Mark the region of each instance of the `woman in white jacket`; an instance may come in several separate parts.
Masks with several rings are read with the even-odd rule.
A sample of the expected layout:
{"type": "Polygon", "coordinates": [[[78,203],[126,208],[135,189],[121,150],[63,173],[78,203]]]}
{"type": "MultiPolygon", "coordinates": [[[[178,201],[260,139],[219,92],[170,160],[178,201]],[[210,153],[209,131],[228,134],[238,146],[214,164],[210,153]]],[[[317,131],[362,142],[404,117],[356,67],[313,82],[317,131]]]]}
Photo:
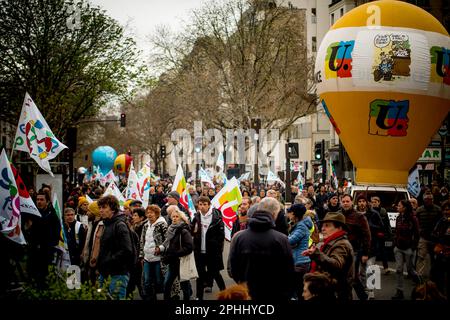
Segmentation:
{"type": "Polygon", "coordinates": [[[165,235],[168,227],[165,219],[160,216],[160,208],[156,205],[149,205],[146,209],[146,216],[148,220],[144,225],[141,236],[140,254],[140,258],[143,264],[143,298],[146,300],[151,300],[156,301],[156,294],[158,288],[162,287],[163,282],[163,278],[161,264],[161,258],[160,253],[162,249],[162,245],[165,240],[165,235]]]}

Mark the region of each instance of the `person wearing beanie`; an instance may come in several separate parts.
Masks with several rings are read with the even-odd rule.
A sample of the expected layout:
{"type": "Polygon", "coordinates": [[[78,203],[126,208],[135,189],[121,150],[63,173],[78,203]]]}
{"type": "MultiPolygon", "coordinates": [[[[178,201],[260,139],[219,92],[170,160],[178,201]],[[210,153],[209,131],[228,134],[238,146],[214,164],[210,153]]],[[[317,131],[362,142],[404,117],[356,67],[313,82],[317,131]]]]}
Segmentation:
{"type": "Polygon", "coordinates": [[[324,210],[327,212],[337,212],[341,210],[341,207],[339,201],[339,195],[336,193],[330,193],[328,197],[328,201],[326,205],[324,205],[324,210]]]}
{"type": "Polygon", "coordinates": [[[307,210],[303,204],[294,204],[287,210],[289,219],[292,225],[290,233],[288,237],[289,243],[291,245],[294,262],[295,274],[294,279],[296,285],[292,294],[292,298],[297,299],[301,299],[303,290],[303,276],[309,272],[311,259],[307,256],[303,256],[301,253],[309,248],[310,230],[314,225],[310,217],[303,218],[307,210]]]}
{"type": "MultiPolygon", "coordinates": [[[[91,265],[90,263],[94,247],[94,243],[97,238],[98,242],[102,234],[104,226],[100,214],[99,206],[97,201],[93,201],[88,207],[88,228],[86,238],[85,245],[82,252],[82,277],[83,281],[89,279],[93,285],[95,284],[97,276],[96,273],[96,267],[91,265]]],[[[98,250],[96,250],[96,254],[98,255],[98,250]]]]}
{"type": "Polygon", "coordinates": [[[179,203],[180,199],[180,194],[176,191],[172,191],[168,193],[167,198],[167,202],[163,207],[161,210],[161,216],[165,218],[169,226],[171,224],[171,220],[169,216],[168,217],[167,208],[171,205],[176,205],[180,210],[181,211],[186,214],[189,219],[191,217],[190,216],[188,212],[184,206],[179,203]]]}
{"type": "Polygon", "coordinates": [[[78,221],[85,225],[87,228],[88,224],[88,218],[87,214],[89,203],[86,197],[82,196],[81,195],[78,199],[78,205],[76,219],[78,221]]]}

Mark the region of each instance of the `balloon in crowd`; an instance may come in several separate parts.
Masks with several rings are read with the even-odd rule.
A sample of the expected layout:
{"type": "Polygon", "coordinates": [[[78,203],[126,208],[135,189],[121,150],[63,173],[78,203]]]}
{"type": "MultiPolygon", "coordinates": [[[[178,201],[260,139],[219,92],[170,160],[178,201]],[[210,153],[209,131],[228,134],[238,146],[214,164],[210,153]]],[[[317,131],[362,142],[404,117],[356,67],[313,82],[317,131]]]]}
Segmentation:
{"type": "Polygon", "coordinates": [[[88,168],[83,167],[79,167],[77,171],[79,173],[77,174],[83,175],[81,174],[86,174],[88,170],[86,169],[88,168]]]}
{"type": "Polygon", "coordinates": [[[99,167],[100,171],[103,175],[105,175],[113,168],[114,162],[117,156],[117,152],[111,147],[109,146],[101,146],[97,148],[92,152],[92,157],[93,165],[99,167]]]}
{"type": "Polygon", "coordinates": [[[114,164],[114,169],[119,173],[128,173],[130,165],[133,159],[132,157],[127,154],[121,154],[115,159],[114,164]]]}
{"type": "Polygon", "coordinates": [[[450,110],[450,38],[447,32],[437,19],[423,9],[401,1],[384,0],[368,3],[353,9],[336,22],[324,38],[318,51],[315,68],[318,93],[323,107],[357,169],[356,178],[357,183],[391,184],[406,184],[409,171],[414,165],[450,110]]]}

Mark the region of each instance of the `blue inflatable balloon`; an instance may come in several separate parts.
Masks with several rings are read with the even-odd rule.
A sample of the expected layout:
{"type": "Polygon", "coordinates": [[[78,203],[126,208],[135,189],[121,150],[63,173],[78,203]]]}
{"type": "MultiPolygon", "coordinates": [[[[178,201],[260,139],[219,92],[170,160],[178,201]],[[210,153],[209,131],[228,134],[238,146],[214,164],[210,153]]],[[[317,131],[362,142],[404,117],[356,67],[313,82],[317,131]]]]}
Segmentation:
{"type": "Polygon", "coordinates": [[[103,175],[105,175],[113,168],[114,162],[117,156],[117,153],[112,147],[108,146],[101,146],[97,148],[92,152],[92,157],[93,165],[99,167],[100,171],[103,175]]]}

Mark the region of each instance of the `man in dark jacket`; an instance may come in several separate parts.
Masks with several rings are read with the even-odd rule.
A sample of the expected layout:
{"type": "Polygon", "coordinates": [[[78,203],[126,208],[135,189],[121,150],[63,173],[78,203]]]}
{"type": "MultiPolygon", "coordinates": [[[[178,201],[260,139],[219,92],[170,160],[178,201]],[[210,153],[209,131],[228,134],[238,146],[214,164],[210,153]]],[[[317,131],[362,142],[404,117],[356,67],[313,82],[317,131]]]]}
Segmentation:
{"type": "Polygon", "coordinates": [[[125,221],[125,215],[119,213],[119,201],[113,196],[105,196],[98,200],[100,214],[104,222],[105,228],[100,243],[100,251],[97,264],[100,275],[99,281],[101,287],[106,279],[111,275],[111,282],[109,286],[109,292],[115,299],[124,299],[126,296],[126,291],[129,279],[130,270],[134,262],[134,255],[138,253],[134,251],[130,231],[125,221]]]}
{"type": "Polygon", "coordinates": [[[194,244],[194,253],[199,277],[196,282],[197,294],[198,300],[203,300],[203,293],[205,285],[212,284],[213,278],[217,283],[219,290],[225,290],[225,284],[220,272],[224,268],[223,261],[223,253],[225,232],[221,212],[211,206],[209,197],[200,196],[198,200],[198,212],[196,213],[192,222],[192,232],[194,244]]]}
{"type": "MultiPolygon", "coordinates": [[[[275,230],[276,230],[286,235],[288,235],[288,228],[289,230],[288,222],[286,218],[285,212],[280,203],[280,209],[278,213],[275,217],[275,230]]],[[[268,190],[266,196],[274,199],[278,201],[276,191],[272,190],[268,190]]]]}
{"type": "Polygon", "coordinates": [[[166,200],[166,194],[164,194],[163,187],[161,185],[157,187],[157,192],[153,195],[152,196],[151,203],[154,204],[158,205],[161,209],[166,203],[165,198],[166,200]]]}
{"type": "Polygon", "coordinates": [[[342,210],[342,209],[339,203],[339,197],[337,193],[331,193],[328,197],[328,201],[324,208],[325,213],[332,212],[337,212],[342,210]]]}
{"type": "MultiPolygon", "coordinates": [[[[347,237],[350,242],[351,243],[356,256],[354,270],[359,270],[360,264],[361,263],[365,264],[368,260],[371,240],[371,235],[367,219],[364,214],[356,211],[353,206],[353,197],[346,193],[341,200],[342,212],[345,217],[345,220],[348,231],[347,237]]],[[[367,300],[368,296],[365,291],[357,272],[355,274],[353,286],[357,295],[360,300],[367,300]]]]}
{"type": "Polygon", "coordinates": [[[426,192],[423,197],[423,206],[419,207],[415,213],[419,223],[420,237],[417,250],[417,259],[416,270],[419,275],[429,275],[429,271],[434,267],[434,243],[431,238],[433,230],[437,223],[442,217],[441,208],[433,204],[433,196],[430,192],[426,192]],[[430,265],[427,265],[427,256],[430,256],[430,265]]]}
{"type": "Polygon", "coordinates": [[[385,208],[381,207],[381,199],[377,196],[372,196],[371,201],[372,209],[379,213],[383,223],[383,228],[382,234],[376,235],[372,234],[372,237],[376,236],[377,239],[380,258],[382,261],[385,274],[387,274],[390,272],[388,267],[387,250],[385,246],[385,242],[392,240],[392,229],[391,229],[389,216],[385,208]]]}
{"type": "Polygon", "coordinates": [[[234,236],[231,242],[228,262],[230,276],[238,283],[247,282],[247,283],[252,300],[277,301],[284,301],[288,300],[294,287],[292,281],[294,274],[294,266],[292,252],[286,235],[274,230],[274,218],[279,211],[279,202],[272,198],[265,198],[260,203],[257,210],[249,219],[248,229],[238,233],[234,236]]]}
{"type": "Polygon", "coordinates": [[[30,216],[30,221],[26,224],[30,225],[28,232],[29,238],[27,238],[29,245],[29,250],[28,271],[31,277],[35,279],[39,287],[44,287],[49,265],[55,264],[56,262],[57,246],[59,242],[61,227],[61,222],[54,209],[51,203],[49,193],[42,191],[37,192],[36,201],[37,207],[42,217],[30,216]]]}
{"type": "Polygon", "coordinates": [[[75,214],[75,210],[71,208],[66,208],[64,211],[64,230],[68,246],[71,264],[81,266],[81,255],[85,244],[87,232],[86,227],[80,222],[76,220],[75,214]]]}

